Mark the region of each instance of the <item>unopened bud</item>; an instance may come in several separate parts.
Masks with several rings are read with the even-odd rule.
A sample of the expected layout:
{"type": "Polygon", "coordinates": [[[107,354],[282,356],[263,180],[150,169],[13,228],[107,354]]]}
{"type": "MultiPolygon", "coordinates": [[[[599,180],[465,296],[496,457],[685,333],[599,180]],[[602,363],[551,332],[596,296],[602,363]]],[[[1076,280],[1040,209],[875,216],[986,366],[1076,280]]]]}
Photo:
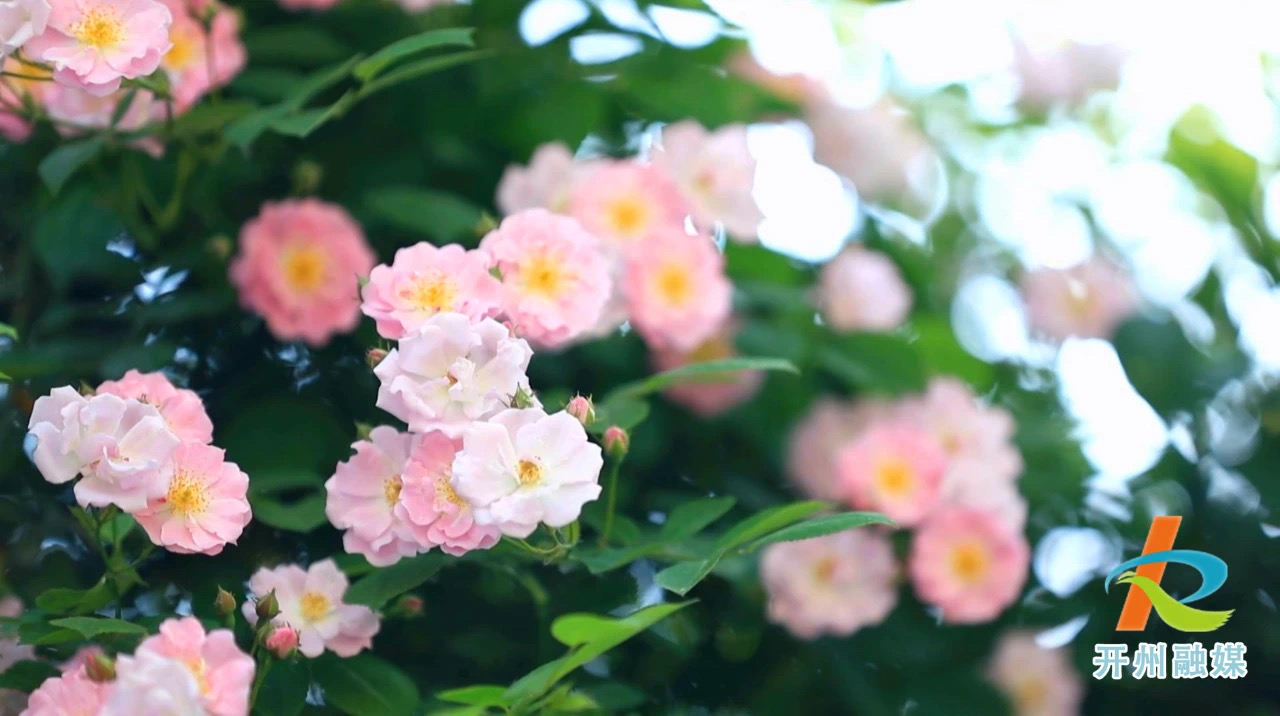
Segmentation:
{"type": "Polygon", "coordinates": [[[523,408],[540,407],[540,404],[530,389],[523,386],[518,386],[516,392],[512,398],[511,407],[523,409],[523,408]]]}
{"type": "Polygon", "coordinates": [[[416,617],[422,615],[424,608],[424,603],[422,599],[415,595],[407,594],[401,596],[394,605],[391,611],[398,616],[407,617],[416,617]]]}
{"type": "Polygon", "coordinates": [[[303,160],[294,166],[292,175],[294,194],[312,194],[319,188],[324,176],[324,169],[319,163],[308,160],[303,160]]]}
{"type": "Polygon", "coordinates": [[[256,604],[255,611],[258,618],[262,621],[269,621],[279,614],[279,605],[274,590],[273,590],[264,597],[259,599],[256,604]]]}
{"type": "Polygon", "coordinates": [[[605,432],[603,438],[604,447],[607,454],[614,459],[619,459],[626,455],[629,449],[629,442],[630,440],[628,432],[624,429],[615,425],[608,428],[605,432]]]}
{"type": "Polygon", "coordinates": [[[591,398],[578,395],[569,401],[565,408],[566,412],[573,416],[585,427],[589,426],[595,419],[595,411],[593,402],[591,398]]]}
{"type": "Polygon", "coordinates": [[[298,646],[299,636],[297,632],[293,627],[286,625],[273,630],[265,641],[265,647],[273,654],[279,658],[284,659],[292,655],[298,646]]]}
{"type": "Polygon", "coordinates": [[[376,368],[388,354],[388,351],[384,349],[375,347],[368,350],[366,354],[366,361],[370,368],[376,368]]]}
{"type": "Polygon", "coordinates": [[[207,250],[217,259],[224,260],[230,256],[234,249],[234,244],[228,236],[219,235],[209,239],[207,246],[207,250]]]}
{"type": "Polygon", "coordinates": [[[236,607],[236,601],[234,596],[219,586],[214,602],[214,607],[217,615],[224,618],[234,614],[236,607]]]}
{"type": "Polygon", "coordinates": [[[99,683],[103,683],[113,681],[116,677],[115,661],[105,654],[98,652],[88,656],[85,663],[85,668],[86,674],[90,680],[99,683]]]}

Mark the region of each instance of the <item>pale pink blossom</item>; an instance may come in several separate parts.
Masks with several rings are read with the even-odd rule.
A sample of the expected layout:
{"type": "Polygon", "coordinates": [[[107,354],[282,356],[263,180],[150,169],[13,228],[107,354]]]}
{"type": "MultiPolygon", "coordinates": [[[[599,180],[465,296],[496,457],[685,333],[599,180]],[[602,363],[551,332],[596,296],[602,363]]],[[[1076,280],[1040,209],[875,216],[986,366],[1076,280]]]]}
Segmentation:
{"type": "Polygon", "coordinates": [[[111,394],[126,398],[132,398],[155,407],[164,419],[168,428],[182,441],[207,444],[212,442],[213,426],[201,399],[193,390],[176,388],[164,374],[159,372],[143,373],[130,369],[119,380],[101,382],[95,392],[99,394],[111,394]]]}
{"type": "Polygon", "coordinates": [[[885,533],[869,529],[854,529],[811,539],[773,544],[767,547],[760,560],[761,580],[768,596],[768,616],[771,621],[782,625],[799,638],[812,639],[825,634],[847,636],[862,628],[883,622],[898,601],[896,585],[898,570],[891,545],[885,533]]]}
{"type": "Polygon", "coordinates": [[[556,215],[541,209],[529,209],[509,216],[481,241],[481,250],[488,252],[501,277],[504,313],[514,325],[517,333],[538,345],[552,347],[562,345],[597,326],[613,288],[610,262],[598,240],[586,231],[572,218],[556,215]]]}
{"type": "Polygon", "coordinates": [[[333,335],[354,330],[360,318],[358,280],[368,275],[376,260],[359,226],[341,207],[313,199],[299,199],[266,204],[259,215],[244,226],[240,234],[240,253],[230,265],[230,279],[239,291],[241,304],[264,318],[270,331],[280,340],[303,340],[315,346],[325,345],[333,335]]]}
{"type": "Polygon", "coordinates": [[[86,676],[85,669],[81,666],[55,677],[47,678],[30,696],[20,716],[97,716],[102,713],[110,690],[109,684],[95,682],[86,676]]]}
{"type": "MultiPolygon", "coordinates": [[[[248,714],[250,691],[255,671],[255,661],[237,646],[233,632],[227,629],[219,629],[206,633],[199,620],[193,617],[168,619],[160,625],[158,634],[149,637],[142,642],[134,654],[135,659],[152,654],[174,661],[184,666],[195,680],[203,710],[198,712],[218,716],[244,716],[248,714]]],[[[125,678],[124,672],[130,668],[123,664],[125,657],[117,661],[118,678],[125,678]]]]}
{"type": "Polygon", "coordinates": [[[51,12],[48,0],[0,0],[0,61],[32,39],[45,31],[51,12]]]}
{"type": "Polygon", "coordinates": [[[618,251],[626,252],[657,232],[682,228],[691,211],[685,198],[668,176],[656,167],[627,160],[618,160],[600,164],[588,178],[575,183],[568,211],[588,231],[618,251]]]}
{"type": "MultiPolygon", "coordinates": [[[[330,558],[314,563],[307,571],[296,565],[284,565],[273,569],[261,568],[252,576],[249,583],[252,594],[259,599],[274,590],[281,613],[272,621],[277,627],[288,625],[299,631],[299,652],[308,657],[318,657],[326,648],[342,658],[352,656],[372,646],[372,637],[379,631],[379,617],[367,606],[346,604],[343,600],[348,588],[348,579],[330,558]]],[[[258,619],[253,600],[246,600],[241,611],[251,624],[256,624],[258,619]]]]}
{"type": "Polygon", "coordinates": [[[472,504],[476,522],[482,525],[495,525],[507,536],[526,538],[541,522],[553,528],[563,527],[577,519],[584,504],[597,499],[602,489],[598,483],[603,461],[600,447],[589,442],[583,426],[569,414],[561,412],[549,416],[539,408],[505,410],[485,422],[472,423],[463,434],[463,447],[453,462],[452,484],[458,494],[472,504]]]}
{"type": "Polygon", "coordinates": [[[1042,268],[1025,273],[1021,281],[1021,289],[1027,309],[1028,319],[1032,329],[1052,339],[1060,341],[1069,337],[1094,338],[1110,338],[1117,327],[1137,310],[1138,298],[1131,279],[1128,274],[1106,259],[1096,257],[1066,270],[1042,268]]]}
{"type": "Polygon", "coordinates": [[[460,0],[394,0],[406,10],[410,12],[421,12],[433,7],[452,4],[457,4],[460,0]]]}
{"type": "Polygon", "coordinates": [[[290,10],[326,10],[338,4],[342,0],[277,0],[280,6],[290,10]]]}
{"type": "Polygon", "coordinates": [[[913,123],[910,114],[886,101],[865,108],[849,108],[825,98],[810,100],[805,106],[805,119],[814,135],[814,158],[851,181],[862,199],[869,203],[886,204],[919,213],[931,199],[929,183],[936,172],[937,154],[926,137],[913,123]]]}
{"type": "MultiPolygon", "coordinates": [[[[20,661],[35,659],[34,646],[19,643],[18,637],[15,633],[12,637],[0,637],[0,674],[5,671],[14,664],[20,661]]],[[[23,609],[23,603],[17,596],[9,595],[0,599],[0,617],[6,617],[13,618],[21,616],[23,609]]]]}
{"type": "Polygon", "coordinates": [[[913,303],[913,296],[896,265],[887,256],[854,244],[826,264],[820,272],[818,291],[818,302],[827,324],[837,331],[888,330],[898,327],[906,320],[913,303]]]}
{"type": "Polygon", "coordinates": [[[922,601],[938,608],[943,621],[951,623],[978,623],[990,621],[1016,600],[1026,579],[1030,558],[1030,549],[1021,532],[1015,531],[998,515],[971,508],[947,507],[936,511],[914,534],[909,561],[909,571],[917,594],[922,601]]]}
{"type": "Polygon", "coordinates": [[[632,323],[651,348],[689,351],[713,336],[727,318],[731,309],[732,285],[725,274],[724,257],[708,237],[701,235],[689,235],[679,228],[659,232],[646,239],[642,247],[629,257],[623,286],[632,323]]]}
{"type": "Polygon", "coordinates": [[[1005,695],[1013,709],[1014,716],[1075,716],[1079,714],[1085,690],[1079,674],[1073,666],[1070,652],[1064,647],[1048,648],[1038,645],[1034,632],[1023,630],[1005,632],[996,643],[994,653],[987,666],[986,675],[1005,695]]]}
{"type": "MultiPolygon", "coordinates": [[[[754,370],[710,375],[704,379],[683,381],[663,390],[663,394],[672,401],[682,405],[702,416],[712,416],[725,412],[750,399],[759,389],[765,377],[761,371],[754,370]]],[[[655,370],[666,371],[690,364],[733,358],[739,356],[734,344],[735,322],[727,321],[716,333],[687,353],[668,349],[657,349],[651,354],[655,370]]]]}
{"type": "Polygon", "coordinates": [[[484,419],[507,407],[515,393],[529,388],[525,373],[533,352],[525,340],[513,337],[507,328],[490,317],[474,323],[464,315],[456,313],[439,313],[427,320],[418,332],[403,339],[373,370],[381,383],[376,405],[406,422],[413,433],[439,430],[456,437],[471,421],[484,419]]]}
{"type": "Polygon", "coordinates": [[[893,404],[879,400],[863,400],[855,405],[826,395],[814,402],[808,413],[792,430],[788,443],[787,470],[790,477],[803,494],[813,499],[832,501],[842,500],[846,494],[838,478],[837,459],[840,451],[857,437],[863,429],[892,415],[896,409],[893,404]]]}
{"type": "Polygon", "coordinates": [[[723,225],[730,237],[743,242],[754,241],[763,216],[752,195],[756,165],[748,147],[746,126],[739,124],[727,125],[710,132],[692,119],[669,125],[663,130],[660,145],[653,154],[653,165],[670,177],[690,203],[694,220],[703,230],[711,230],[717,223],[723,225]]]}
{"type": "Polygon", "coordinates": [[[576,162],[570,149],[562,143],[550,142],[539,146],[532,155],[527,166],[515,164],[508,166],[498,184],[496,198],[497,208],[505,215],[511,215],[527,209],[541,208],[557,213],[567,213],[572,191],[576,183],[595,166],[595,162],[576,162]]]}
{"type": "Polygon", "coordinates": [[[161,0],[170,10],[173,20],[169,35],[172,45],[161,61],[161,66],[168,75],[177,111],[183,112],[212,89],[225,85],[244,68],[248,55],[239,38],[240,21],[237,12],[217,4],[207,32],[198,18],[200,10],[192,5],[192,0],[161,0]]]}
{"type": "Polygon", "coordinates": [[[164,419],[154,407],[135,400],[107,394],[85,398],[70,386],[63,386],[36,400],[28,426],[37,442],[32,458],[45,479],[58,485],[82,475],[74,489],[77,500],[82,506],[103,506],[114,504],[129,513],[144,509],[148,500],[163,495],[167,484],[167,467],[180,441],[166,426],[164,419]]]}
{"type": "Polygon", "coordinates": [[[796,104],[818,100],[829,96],[825,84],[817,78],[808,75],[796,73],[788,74],[778,74],[761,65],[750,50],[740,50],[724,64],[728,70],[750,81],[777,96],[796,104]]]}
{"type": "Polygon", "coordinates": [[[848,501],[856,508],[882,512],[901,526],[914,525],[932,510],[937,502],[946,468],[945,452],[929,432],[903,421],[888,421],[868,428],[839,453],[837,465],[838,475],[848,501]]]}
{"type": "Polygon", "coordinates": [[[385,567],[426,548],[415,537],[414,527],[405,520],[399,509],[407,466],[419,440],[418,436],[398,432],[391,427],[381,426],[371,430],[368,440],[361,440],[352,445],[355,453],[350,459],[338,464],[334,475],[326,481],[326,516],[335,527],[344,530],[343,543],[347,552],[363,554],[372,565],[385,567]]]}
{"type": "Polygon", "coordinates": [[[490,258],[484,251],[466,251],[460,245],[452,244],[439,248],[423,242],[397,250],[393,264],[374,267],[362,292],[362,312],[376,321],[379,334],[388,339],[399,339],[418,330],[429,317],[441,312],[462,313],[475,320],[496,315],[501,310],[502,287],[490,273],[490,258]]]}
{"type": "Polygon", "coordinates": [[[22,50],[34,61],[46,63],[54,68],[54,78],[60,83],[99,95],[109,94],[120,88],[122,79],[130,79],[149,75],[156,70],[162,57],[170,48],[168,34],[172,16],[168,8],[156,0],[53,0],[46,30],[27,42],[22,50]]]}
{"type": "Polygon", "coordinates": [[[174,452],[167,489],[164,495],[148,502],[146,508],[135,513],[134,517],[154,543],[176,553],[218,555],[227,544],[235,544],[251,518],[251,508],[247,498],[249,478],[235,463],[225,461],[225,451],[212,446],[195,443],[184,443],[174,452]]]}
{"type": "MultiPolygon", "coordinates": [[[[116,661],[117,677],[108,689],[107,702],[100,716],[144,715],[149,716],[187,716],[208,713],[200,682],[191,668],[182,662],[153,650],[141,651],[132,656],[122,655],[116,661]]],[[[246,713],[247,702],[241,710],[234,713],[246,713]]]]}
{"type": "Polygon", "coordinates": [[[1014,69],[1018,82],[1018,106],[1032,112],[1044,112],[1058,105],[1074,105],[1082,102],[1095,92],[1116,88],[1128,53],[1121,47],[1113,44],[1085,43],[1061,38],[1017,36],[1013,39],[1014,69]]]}
{"type": "Polygon", "coordinates": [[[595,419],[595,410],[593,402],[590,397],[580,395],[576,395],[565,405],[565,411],[571,415],[587,428],[595,419]]]}
{"type": "Polygon", "coordinates": [[[299,640],[298,631],[287,625],[274,629],[265,641],[264,646],[277,657],[283,659],[287,658],[297,649],[299,640]]]}
{"type": "Polygon", "coordinates": [[[453,463],[462,441],[449,438],[441,432],[431,432],[423,435],[403,474],[403,487],[397,512],[415,526],[415,531],[424,547],[438,547],[448,554],[459,556],[476,549],[488,549],[498,542],[502,534],[495,525],[477,525],[470,502],[459,495],[451,483],[453,463]]]}

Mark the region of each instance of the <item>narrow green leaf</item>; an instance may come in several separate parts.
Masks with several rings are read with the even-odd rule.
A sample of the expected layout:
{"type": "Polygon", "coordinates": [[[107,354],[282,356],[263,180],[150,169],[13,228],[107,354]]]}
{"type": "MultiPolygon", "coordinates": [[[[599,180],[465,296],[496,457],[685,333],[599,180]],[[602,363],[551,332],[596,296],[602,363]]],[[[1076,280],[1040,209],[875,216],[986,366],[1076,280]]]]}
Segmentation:
{"type": "Polygon", "coordinates": [[[632,430],[646,419],[650,411],[650,407],[646,401],[624,395],[611,394],[607,399],[596,405],[596,420],[590,425],[590,431],[597,434],[601,434],[610,427],[616,426],[626,430],[632,430]]]}
{"type": "Polygon", "coordinates": [[[311,662],[312,676],[323,690],[326,702],[351,714],[377,714],[381,716],[411,715],[418,705],[420,697],[416,685],[405,673],[393,664],[366,652],[349,658],[340,658],[329,652],[311,662]]]}
{"type": "Polygon", "coordinates": [[[655,583],[659,586],[682,596],[686,594],[709,574],[719,561],[719,554],[712,559],[692,560],[678,563],[664,569],[655,575],[655,583]]]}
{"type": "Polygon", "coordinates": [[[482,706],[502,706],[506,703],[503,697],[507,687],[499,685],[474,685],[448,690],[435,694],[435,698],[442,701],[467,705],[482,706]]]}
{"type": "Polygon", "coordinates": [[[401,39],[376,52],[355,67],[353,73],[356,78],[363,82],[367,82],[396,61],[435,47],[448,46],[474,47],[474,28],[446,28],[432,30],[401,39]]]}
{"type": "Polygon", "coordinates": [[[52,151],[38,164],[37,172],[52,194],[57,194],[74,173],[100,153],[106,143],[103,136],[96,136],[84,140],[62,143],[52,151]]]}
{"type": "Polygon", "coordinates": [[[83,590],[64,588],[55,588],[47,590],[36,597],[36,606],[48,612],[59,614],[88,614],[104,607],[112,601],[114,595],[105,580],[101,579],[93,587],[83,590]]]}
{"type": "Polygon", "coordinates": [[[798,367],[785,359],[766,357],[736,357],[689,364],[651,376],[643,381],[622,386],[611,393],[609,397],[618,396],[639,397],[657,392],[676,384],[691,382],[715,382],[727,380],[731,374],[746,371],[778,371],[798,373],[798,367]]]}
{"type": "Polygon", "coordinates": [[[683,540],[693,536],[717,520],[730,510],[736,502],[733,497],[710,497],[683,503],[671,511],[661,529],[660,539],[669,543],[683,540]]]}
{"type": "Polygon", "coordinates": [[[345,597],[347,603],[368,605],[377,609],[395,597],[420,585],[451,561],[456,559],[438,552],[431,552],[402,560],[390,566],[374,570],[351,586],[345,597]]]}
{"type": "Polygon", "coordinates": [[[146,629],[140,625],[119,619],[95,617],[76,616],[50,620],[48,624],[76,631],[87,639],[93,639],[103,634],[123,634],[146,635],[146,629]]]}
{"type": "Polygon", "coordinates": [[[893,394],[899,394],[922,390],[925,380],[925,370],[917,350],[904,337],[893,334],[864,332],[838,337],[833,344],[819,350],[818,358],[823,367],[856,388],[893,394]]]}
{"type": "Polygon", "coordinates": [[[414,62],[408,63],[368,82],[360,91],[360,97],[364,97],[397,84],[445,69],[490,57],[496,54],[490,50],[474,50],[438,57],[427,58],[414,62]]]}
{"type": "Polygon", "coordinates": [[[836,514],[822,516],[785,527],[762,537],[749,545],[745,551],[753,551],[767,545],[779,542],[803,540],[826,535],[854,528],[875,524],[895,526],[894,522],[882,514],[870,512],[845,512],[836,514]]]}
{"type": "Polygon", "coordinates": [[[830,504],[820,501],[806,501],[786,504],[767,509],[741,521],[717,540],[715,546],[718,550],[727,551],[794,523],[822,510],[830,508],[830,504]]]}

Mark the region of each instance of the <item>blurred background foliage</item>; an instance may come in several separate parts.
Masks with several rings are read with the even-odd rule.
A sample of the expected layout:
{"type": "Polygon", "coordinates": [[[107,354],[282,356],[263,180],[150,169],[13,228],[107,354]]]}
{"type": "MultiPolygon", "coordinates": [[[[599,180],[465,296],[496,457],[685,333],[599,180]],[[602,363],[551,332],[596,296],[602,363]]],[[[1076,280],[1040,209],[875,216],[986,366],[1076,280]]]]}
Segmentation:
{"type": "MultiPolygon", "coordinates": [[[[1014,626],[1042,630],[1069,647],[1086,684],[1088,713],[1280,713],[1280,624],[1277,620],[1280,396],[1276,390],[1278,245],[1267,217],[1277,150],[1238,146],[1212,104],[1183,107],[1162,137],[1134,149],[1120,132],[1127,120],[1097,97],[1062,107],[988,111],[990,86],[967,79],[912,86],[907,68],[866,50],[869,4],[800,2],[771,16],[803,46],[813,12],[829,24],[845,70],[876,56],[878,92],[890,91],[936,148],[941,176],[920,207],[863,198],[842,234],[892,255],[917,297],[910,321],[894,333],[837,335],[815,321],[810,291],[823,256],[804,223],[771,231],[763,246],[728,245],[744,354],[787,357],[802,373],[770,375],[754,401],[707,421],[661,400],[635,432],[619,498],[629,516],[660,515],[694,495],[733,495],[736,517],[798,497],[783,471],[788,432],[819,394],[861,397],[918,392],[931,375],[958,375],[1017,419],[1034,562],[1025,597],[992,625],[943,626],[908,593],[888,621],[847,638],[801,642],[764,619],[764,598],[751,556],[728,560],[693,593],[699,600],[574,679],[609,708],[668,712],[853,713],[990,714],[1008,707],[981,671],[997,635],[1014,626]],[[977,283],[1012,277],[1035,264],[1031,242],[1010,241],[1000,210],[1025,218],[1028,196],[990,182],[990,155],[1017,156],[1053,132],[1091,132],[1110,166],[1142,160],[1177,185],[1176,202],[1219,240],[1200,274],[1173,293],[1148,291],[1146,308],[1117,331],[1112,348],[1081,340],[1058,348],[1026,339],[1000,342],[1002,305],[974,303],[977,283]],[[1095,642],[1189,641],[1155,620],[1142,635],[1113,632],[1121,600],[1103,593],[1101,577],[1118,558],[1137,554],[1154,514],[1184,515],[1176,546],[1218,554],[1232,570],[1217,600],[1237,613],[1211,640],[1247,643],[1250,676],[1241,681],[1094,681],[1088,675],[1095,642]],[[1099,442],[1142,450],[1116,470],[1099,442]],[[1155,422],[1157,438],[1127,431],[1155,422]],[[1130,423],[1133,398],[1149,407],[1130,423]]],[[[575,3],[586,15],[553,37],[530,43],[531,2],[480,0],[410,16],[388,2],[352,0],[322,14],[293,14],[265,1],[239,3],[251,64],[226,90],[179,121],[162,159],[109,146],[54,192],[36,170],[61,141],[46,127],[24,145],[0,144],[0,319],[18,333],[1,339],[0,518],[4,586],[31,602],[49,586],[91,587],[101,568],[77,536],[60,488],[42,482],[22,450],[32,400],[58,385],[114,379],[127,369],[165,370],[202,394],[217,430],[215,441],[251,475],[255,520],[236,547],[213,559],[155,556],[137,604],[140,618],[181,607],[208,618],[217,585],[239,585],[260,564],[341,554],[339,533],[324,524],[321,483],[347,454],[358,424],[382,422],[364,349],[378,342],[370,322],[321,349],[275,342],[259,320],[239,310],[225,271],[239,228],[267,200],[312,193],[352,211],[382,260],[415,241],[476,243],[495,214],[492,192],[503,170],[549,140],[607,155],[630,155],[651,124],[693,117],[706,125],[783,122],[801,111],[795,102],[724,69],[755,37],[725,2],[575,3]],[[246,141],[227,126],[290,97],[307,80],[415,31],[470,26],[485,57],[399,84],[332,117],[309,132],[268,130],[246,141]],[[706,41],[681,44],[623,21],[619,6],[688,10],[726,19],[706,41]],[[615,58],[588,57],[583,44],[605,36],[630,48],[615,58]]],[[[423,617],[390,617],[377,641],[377,655],[406,669],[423,695],[472,683],[506,683],[562,651],[547,635],[551,618],[574,611],[604,612],[653,600],[653,563],[594,576],[579,568],[510,570],[478,558],[452,564],[414,592],[424,600],[423,617]]],[[[548,399],[565,390],[599,393],[652,372],[639,338],[628,333],[534,360],[530,378],[548,399]]],[[[1127,256],[1137,270],[1190,253],[1152,203],[1150,246],[1129,241],[1083,193],[1045,191],[1070,217],[1050,213],[1036,242],[1062,241],[1054,226],[1083,226],[1083,240],[1127,256]]],[[[947,26],[969,3],[903,2],[875,6],[914,5],[920,35],[965,34],[970,25],[947,26]]],[[[343,97],[344,83],[332,82],[309,98],[306,107],[323,109],[343,97]]],[[[1193,578],[1174,570],[1165,579],[1171,593],[1186,593],[1193,578]]],[[[964,50],[964,38],[950,38],[929,50],[939,57],[964,50]]],[[[1209,52],[1186,38],[1187,54],[1209,52]]]]}

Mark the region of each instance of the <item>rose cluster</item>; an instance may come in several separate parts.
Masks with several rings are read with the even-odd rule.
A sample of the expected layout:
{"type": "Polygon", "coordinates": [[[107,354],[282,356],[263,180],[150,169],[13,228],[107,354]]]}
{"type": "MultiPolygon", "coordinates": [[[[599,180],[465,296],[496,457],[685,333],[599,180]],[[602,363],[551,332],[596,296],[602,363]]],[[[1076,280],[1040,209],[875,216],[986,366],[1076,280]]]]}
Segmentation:
{"type": "MultiPolygon", "coordinates": [[[[28,119],[34,109],[50,119],[61,134],[69,136],[112,125],[125,134],[187,111],[204,95],[230,81],[246,64],[246,51],[239,38],[240,15],[215,0],[0,0],[0,60],[9,76],[0,86],[0,135],[14,142],[24,141],[33,130],[28,119]],[[142,86],[122,87],[123,80],[140,80],[162,72],[168,88],[162,91],[142,86]]],[[[155,155],[163,150],[159,142],[152,138],[136,141],[136,146],[155,155]]]]}
{"type": "Polygon", "coordinates": [[[30,696],[23,716],[62,716],[68,714],[100,714],[104,716],[123,716],[127,714],[209,714],[217,716],[247,716],[256,667],[254,660],[237,646],[232,631],[225,629],[209,631],[194,617],[168,619],[160,625],[158,634],[145,638],[132,655],[122,655],[112,660],[95,647],[84,648],[63,666],[61,675],[47,679],[30,696]]]}
{"type": "MultiPolygon", "coordinates": [[[[887,514],[901,527],[914,528],[906,569],[918,597],[951,623],[977,623],[992,620],[1018,597],[1026,576],[1031,551],[1022,533],[1028,509],[1016,486],[1024,464],[1012,441],[1015,424],[1006,410],[980,403],[965,384],[950,378],[936,378],[924,394],[892,402],[869,400],[853,406],[827,398],[816,404],[792,435],[788,468],[799,489],[810,496],[887,514]]],[[[898,565],[887,532],[861,530],[769,547],[761,561],[762,579],[769,594],[769,616],[802,638],[849,633],[884,620],[897,601],[898,565]]]]}
{"type": "Polygon", "coordinates": [[[191,390],[177,388],[161,373],[141,373],[131,370],[118,381],[104,381],[92,395],[83,395],[71,386],[60,387],[35,402],[28,426],[35,443],[31,457],[45,479],[57,485],[79,478],[74,485],[75,498],[82,507],[116,507],[133,516],[154,543],[174,552],[214,555],[236,540],[252,517],[247,496],[249,477],[234,463],[225,460],[224,451],[212,445],[213,427],[199,396],[191,390]]]}

